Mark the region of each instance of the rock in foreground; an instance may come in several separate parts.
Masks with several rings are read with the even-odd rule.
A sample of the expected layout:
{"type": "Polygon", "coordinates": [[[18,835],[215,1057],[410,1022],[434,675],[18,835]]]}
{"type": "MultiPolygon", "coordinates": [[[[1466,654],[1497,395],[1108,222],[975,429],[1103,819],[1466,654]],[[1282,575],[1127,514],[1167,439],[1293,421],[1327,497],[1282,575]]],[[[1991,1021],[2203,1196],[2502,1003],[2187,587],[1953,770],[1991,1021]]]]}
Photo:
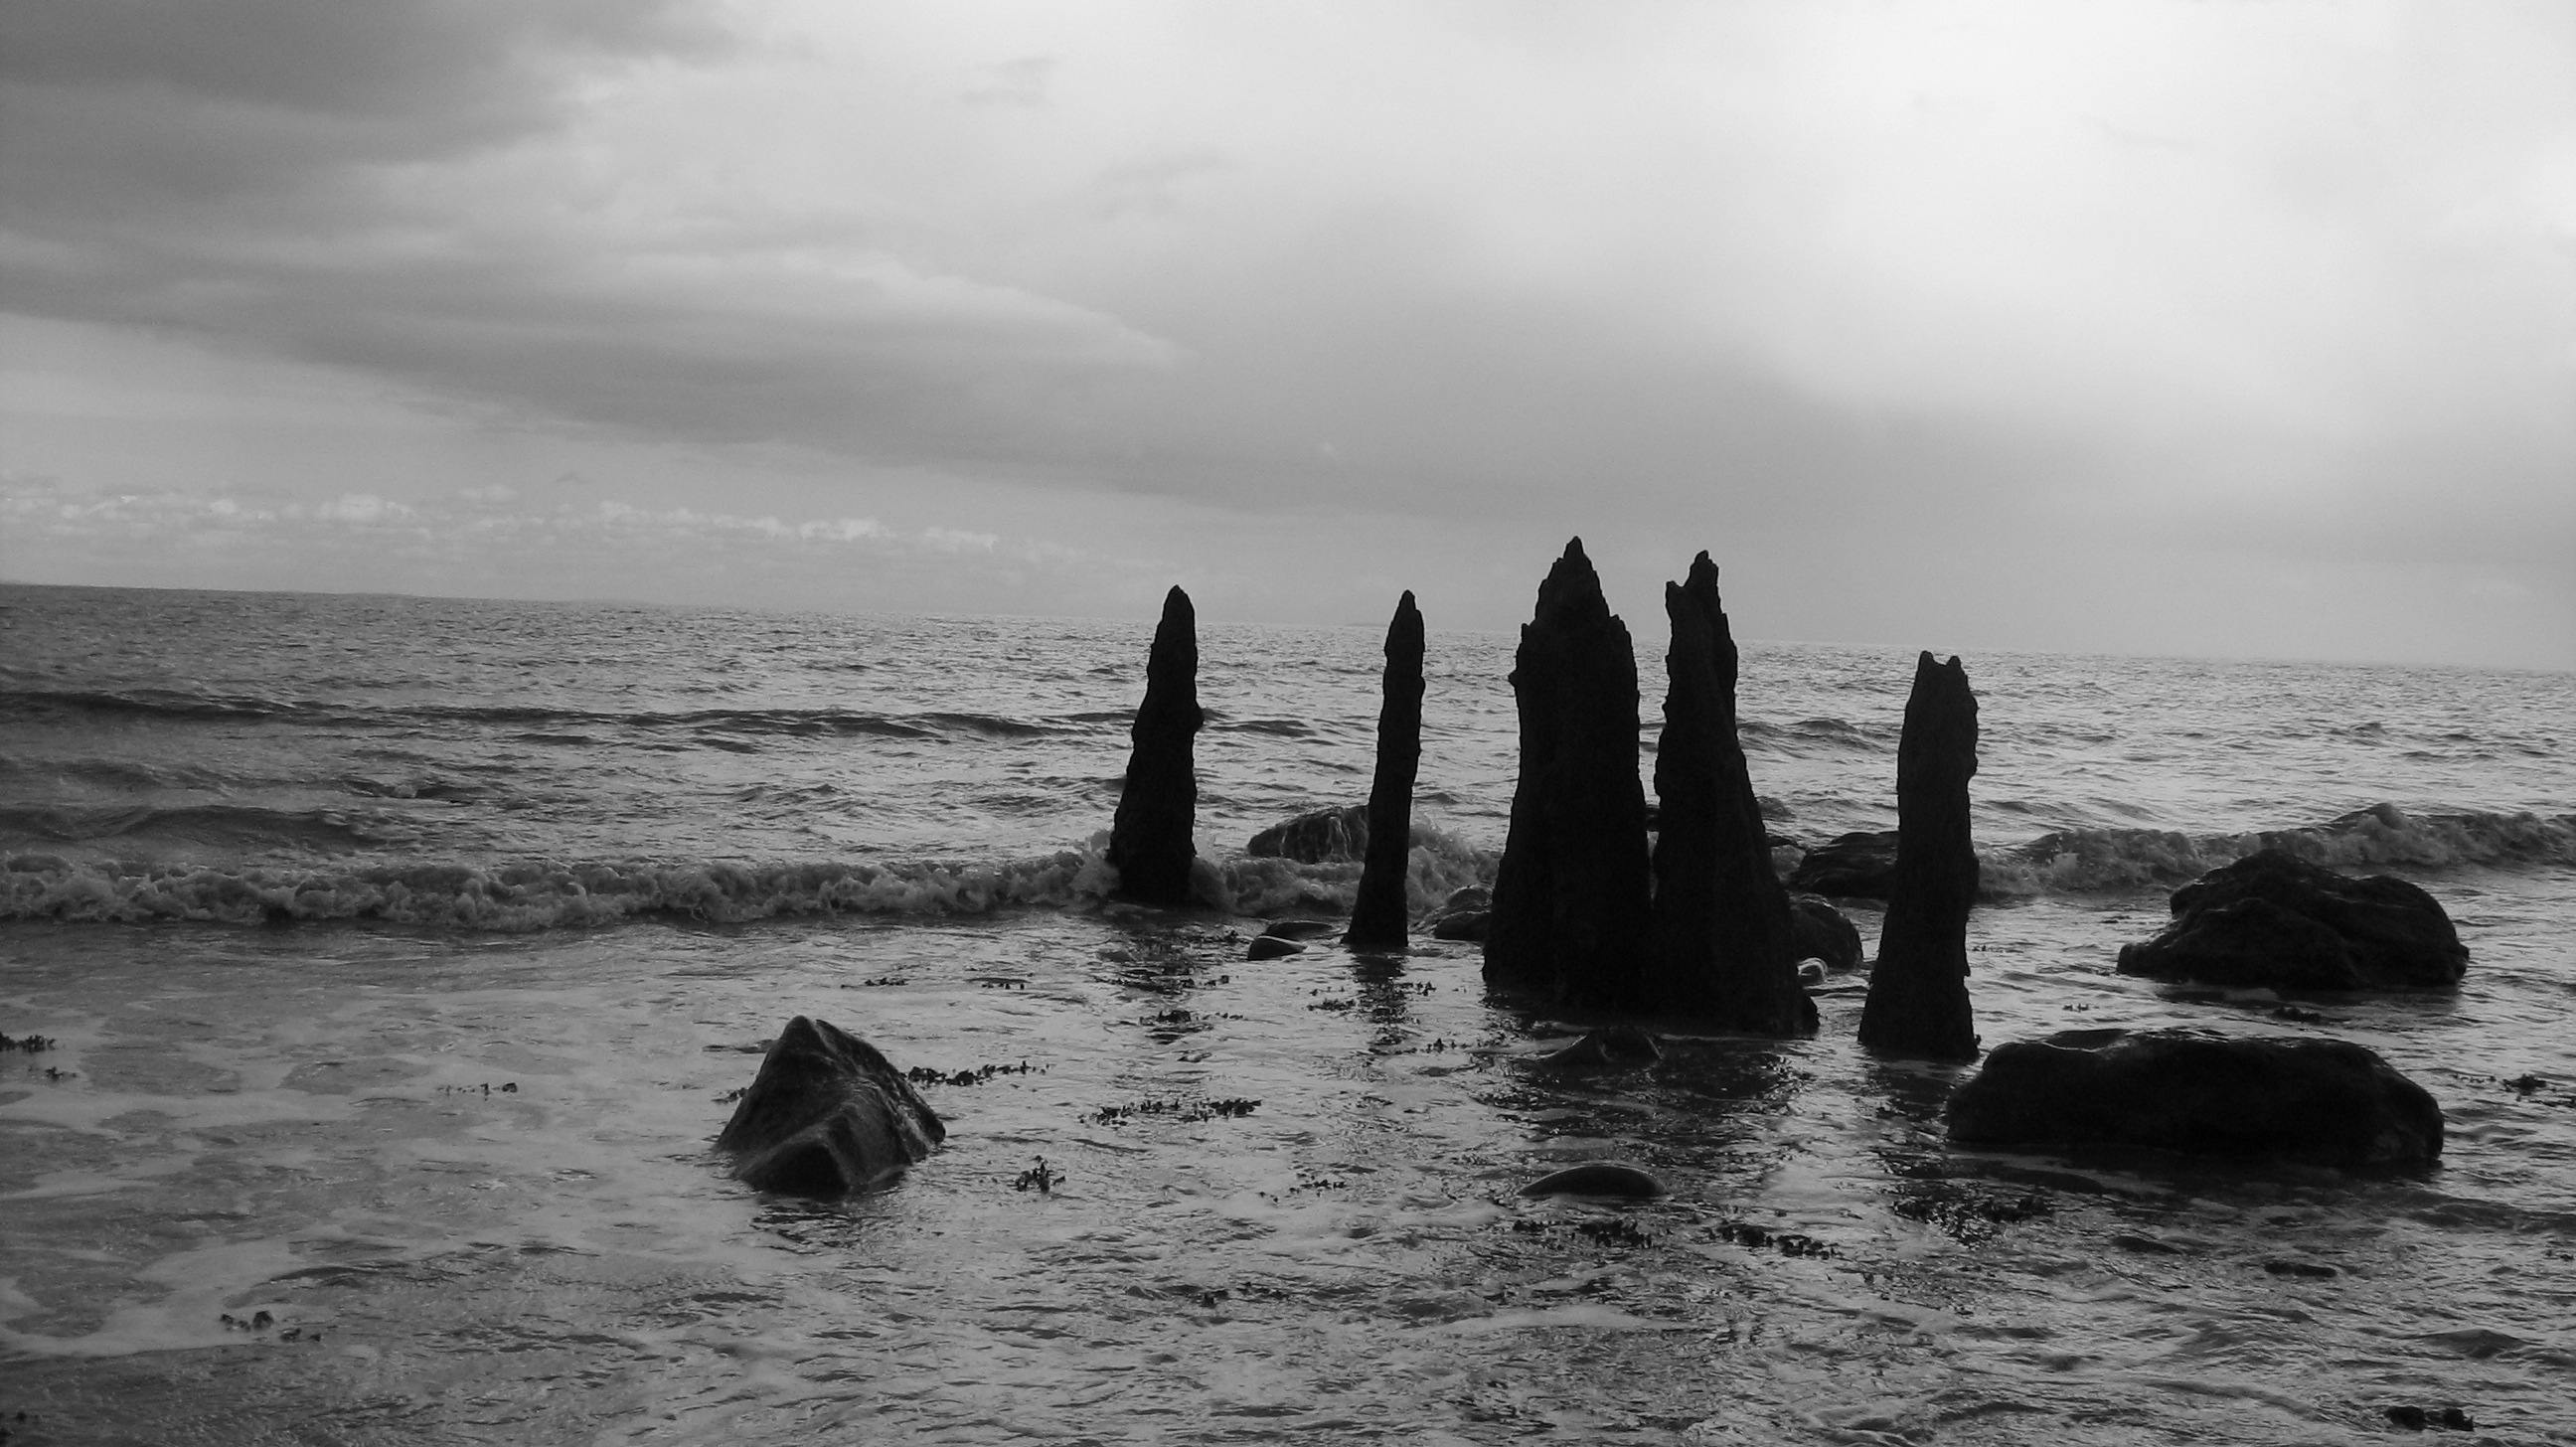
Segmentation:
{"type": "Polygon", "coordinates": [[[2229,986],[2300,990],[2427,989],[2455,987],[2465,971],[2468,953],[2439,903],[2419,886],[2387,875],[2352,879],[2277,850],[2263,850],[2206,875],[2171,895],[2172,923],[2154,939],[2122,947],[2117,969],[2124,974],[2229,986]]]}
{"type": "Polygon", "coordinates": [[[929,1154],[944,1138],[946,1128],[907,1079],[873,1047],[825,1022],[794,1017],[769,1049],[754,1080],[715,1145],[734,1157],[733,1175],[759,1190],[835,1199],[878,1185],[929,1154]]]}
{"type": "Polygon", "coordinates": [[[2423,1166],[2438,1160],[2443,1144],[2443,1115],[2430,1094],[2364,1047],[2346,1041],[2295,1037],[2225,1038],[2191,1030],[2069,1031],[1994,1048],[1980,1072],[1957,1091],[1947,1107],[1951,1141],[1967,1146],[2110,1145],[2353,1168],[2423,1166]]]}

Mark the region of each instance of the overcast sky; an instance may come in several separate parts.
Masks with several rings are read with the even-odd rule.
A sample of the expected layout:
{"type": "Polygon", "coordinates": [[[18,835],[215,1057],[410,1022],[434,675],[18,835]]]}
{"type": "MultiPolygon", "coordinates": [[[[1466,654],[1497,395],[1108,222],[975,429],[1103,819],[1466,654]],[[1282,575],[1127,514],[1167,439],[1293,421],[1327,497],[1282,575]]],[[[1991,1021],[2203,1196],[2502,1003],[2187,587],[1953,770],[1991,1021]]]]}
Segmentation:
{"type": "Polygon", "coordinates": [[[1065,4],[772,0],[8,0],[0,38],[0,577],[28,581],[666,599],[812,608],[1148,616],[1176,580],[1212,619],[1380,623],[1409,586],[1434,627],[1510,627],[1569,534],[1582,534],[1646,652],[1661,651],[1660,589],[1709,548],[1743,635],[1929,646],[2576,665],[2576,5],[2432,3],[1065,4]]]}

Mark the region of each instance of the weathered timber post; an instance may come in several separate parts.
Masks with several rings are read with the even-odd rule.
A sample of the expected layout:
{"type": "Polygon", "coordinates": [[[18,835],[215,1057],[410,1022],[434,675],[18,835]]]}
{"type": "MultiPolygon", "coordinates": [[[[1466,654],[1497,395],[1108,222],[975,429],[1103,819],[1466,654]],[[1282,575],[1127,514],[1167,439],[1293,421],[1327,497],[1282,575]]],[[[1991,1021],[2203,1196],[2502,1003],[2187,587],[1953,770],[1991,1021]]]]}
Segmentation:
{"type": "Polygon", "coordinates": [[[1671,623],[1665,720],[1654,775],[1661,819],[1654,852],[1653,953],[1648,1005],[1658,1012],[1700,1017],[1727,1029],[1777,1037],[1813,1034],[1816,1010],[1798,983],[1791,904],[1771,865],[1766,833],[1738,735],[1736,695],[1739,656],[1719,594],[1717,566],[1701,551],[1682,584],[1666,584],[1666,607],[1671,623]]]}
{"type": "Polygon", "coordinates": [[[1524,626],[1512,676],[1520,729],[1520,767],[1505,850],[1495,880],[1483,974],[1490,986],[1533,993],[1566,1005],[1630,1009],[1643,1005],[1650,892],[1643,793],[1637,767],[1638,695],[1633,650],[1626,626],[1608,610],[1598,578],[1578,539],[1572,540],[1541,586],[1532,622],[1524,626]]]}
{"type": "Polygon", "coordinates": [[[1113,826],[1107,861],[1119,872],[1118,896],[1144,903],[1177,905],[1189,903],[1196,791],[1193,757],[1193,739],[1205,720],[1194,691],[1197,660],[1194,608],[1186,593],[1176,585],[1168,593],[1148,658],[1146,691],[1131,728],[1132,750],[1113,826]]]}
{"type": "Polygon", "coordinates": [[[1375,772],[1368,807],[1369,836],[1363,873],[1345,943],[1355,948],[1400,950],[1407,944],[1411,801],[1420,763],[1425,628],[1411,591],[1403,593],[1387,632],[1375,772]]]}
{"type": "Polygon", "coordinates": [[[1977,703],[1959,659],[1943,664],[1922,652],[1905,715],[1898,765],[1899,842],[1888,907],[1859,1032],[1860,1044],[1875,1053],[1938,1060],[1970,1060],[1979,1052],[1967,988],[1966,925],[1978,888],[1979,866],[1971,838],[1968,784],[1977,767],[1977,703]]]}

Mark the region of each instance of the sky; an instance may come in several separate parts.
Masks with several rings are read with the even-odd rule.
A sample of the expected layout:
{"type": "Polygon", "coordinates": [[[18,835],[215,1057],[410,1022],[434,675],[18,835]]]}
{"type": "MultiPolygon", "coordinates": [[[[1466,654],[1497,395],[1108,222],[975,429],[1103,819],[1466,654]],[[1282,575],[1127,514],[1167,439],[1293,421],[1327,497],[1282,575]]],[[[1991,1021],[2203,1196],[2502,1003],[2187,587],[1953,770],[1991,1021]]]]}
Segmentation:
{"type": "Polygon", "coordinates": [[[1409,587],[1434,628],[1511,628],[1567,538],[1580,534],[1645,654],[1661,651],[1660,585],[1710,550],[1740,636],[1906,646],[2576,667],[2576,8],[2556,0],[1626,3],[985,3],[981,0],[13,0],[0,11],[0,579],[29,582],[628,599],[809,609],[1149,617],[1175,582],[1210,620],[1378,625],[1409,587]]]}

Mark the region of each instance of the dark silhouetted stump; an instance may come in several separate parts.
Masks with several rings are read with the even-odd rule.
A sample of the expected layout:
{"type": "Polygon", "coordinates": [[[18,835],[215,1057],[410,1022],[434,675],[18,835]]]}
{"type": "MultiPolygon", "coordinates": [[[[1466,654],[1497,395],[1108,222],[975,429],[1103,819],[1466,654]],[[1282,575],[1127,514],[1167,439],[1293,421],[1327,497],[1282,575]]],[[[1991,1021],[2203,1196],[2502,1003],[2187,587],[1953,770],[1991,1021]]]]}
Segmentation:
{"type": "Polygon", "coordinates": [[[1791,903],[1772,866],[1766,833],[1737,732],[1738,651],[1719,597],[1718,570],[1706,552],[1700,552],[1682,584],[1666,584],[1666,607],[1671,623],[1665,722],[1654,774],[1661,824],[1653,855],[1653,952],[1646,1004],[1657,1012],[1691,1015],[1730,1030],[1777,1037],[1812,1034],[1815,1008],[1798,984],[1791,903]]]}
{"type": "Polygon", "coordinates": [[[845,1196],[881,1183],[928,1154],[945,1136],[944,1126],[908,1080],[870,1045],[824,1022],[794,1017],[766,1053],[760,1069],[715,1144],[734,1158],[733,1175],[758,1189],[823,1198],[845,1196]]]}
{"type": "Polygon", "coordinates": [[[1133,746],[1113,827],[1107,860],[1119,873],[1118,895],[1147,904],[1180,905],[1190,901],[1190,870],[1195,857],[1193,834],[1196,793],[1193,757],[1194,736],[1205,721],[1194,690],[1197,654],[1193,605],[1177,585],[1169,591],[1149,655],[1146,691],[1131,730],[1133,746]]]}
{"type": "Polygon", "coordinates": [[[2468,952],[2440,903],[2420,887],[2389,875],[2353,879],[2277,850],[2264,850],[2209,873],[2171,895],[2172,923],[2155,938],[2120,949],[2119,973],[2228,986],[2302,990],[2441,989],[2455,987],[2465,972],[2468,952]]]}
{"type": "Polygon", "coordinates": [[[1859,1033],[1863,1047],[1882,1054],[1939,1060],[1972,1060],[1978,1049],[1967,988],[1966,923],[1975,900],[1980,870],[1971,839],[1968,786],[1977,766],[1977,703],[1957,657],[1945,664],[1922,652],[1905,716],[1898,766],[1899,843],[1888,905],[1859,1033]]]}
{"type": "Polygon", "coordinates": [[[1623,623],[1608,610],[1596,573],[1576,538],[1540,587],[1533,622],[1524,626],[1512,676],[1520,730],[1520,766],[1504,853],[1494,883],[1483,970],[1488,984],[1573,1006],[1643,1008],[1650,887],[1643,790],[1637,769],[1638,695],[1632,641],[1623,623]]]}
{"type": "Polygon", "coordinates": [[[2347,1167],[2406,1167],[2432,1164],[2443,1149],[2444,1119],[2431,1095],[2363,1046],[2340,1040],[2288,1037],[2222,1038],[2193,1030],[2072,1031],[1996,1047],[1976,1076],[1956,1090],[1947,1108],[1950,1139],[1962,1145],[2112,1145],[2347,1167]]]}
{"type": "Polygon", "coordinates": [[[1411,804],[1420,761],[1424,647],[1423,623],[1412,592],[1403,592],[1387,632],[1376,767],[1368,806],[1366,860],[1345,943],[1357,948],[1400,949],[1407,943],[1411,804]]]}

